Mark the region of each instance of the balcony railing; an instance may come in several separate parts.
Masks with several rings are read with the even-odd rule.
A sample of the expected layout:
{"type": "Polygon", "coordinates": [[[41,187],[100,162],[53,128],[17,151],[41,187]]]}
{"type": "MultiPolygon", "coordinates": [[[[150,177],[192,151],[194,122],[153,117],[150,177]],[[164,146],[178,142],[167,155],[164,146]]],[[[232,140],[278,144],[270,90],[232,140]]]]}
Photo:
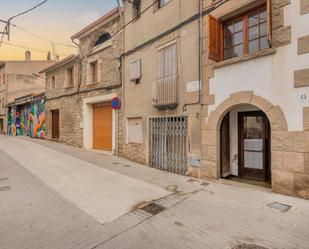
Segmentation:
{"type": "Polygon", "coordinates": [[[178,77],[176,76],[170,76],[162,78],[156,80],[153,85],[153,95],[152,93],[153,99],[153,106],[159,109],[171,108],[175,108],[178,104],[178,77]]]}

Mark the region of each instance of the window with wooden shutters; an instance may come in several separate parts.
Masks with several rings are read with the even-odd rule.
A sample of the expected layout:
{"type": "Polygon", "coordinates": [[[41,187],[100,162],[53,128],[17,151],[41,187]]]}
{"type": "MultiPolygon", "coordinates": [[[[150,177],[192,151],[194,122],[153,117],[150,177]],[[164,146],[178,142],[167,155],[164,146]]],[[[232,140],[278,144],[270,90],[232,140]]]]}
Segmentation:
{"type": "Polygon", "coordinates": [[[174,44],[165,47],[159,50],[158,59],[158,79],[165,79],[171,77],[176,77],[177,75],[177,47],[176,43],[172,43],[174,44]]]}
{"type": "Polygon", "coordinates": [[[172,44],[164,47],[158,50],[158,66],[157,79],[155,83],[154,94],[154,105],[157,106],[173,105],[177,103],[177,83],[178,75],[177,77],[178,72],[177,51],[177,44],[176,42],[172,44]]]}
{"type": "Polygon", "coordinates": [[[221,21],[217,19],[210,15],[209,14],[208,25],[208,49],[209,59],[216,61],[221,61],[223,58],[223,47],[222,43],[223,37],[223,26],[221,21]]]}
{"type": "Polygon", "coordinates": [[[141,73],[141,61],[140,59],[130,63],[130,80],[136,83],[136,84],[140,83],[141,73]]]}
{"type": "Polygon", "coordinates": [[[223,23],[219,20],[209,15],[209,25],[208,30],[209,42],[208,47],[209,59],[220,61],[224,59],[229,59],[257,52],[271,47],[271,1],[267,0],[265,5],[260,6],[252,10],[246,12],[242,15],[238,15],[234,18],[229,19],[223,23]]]}

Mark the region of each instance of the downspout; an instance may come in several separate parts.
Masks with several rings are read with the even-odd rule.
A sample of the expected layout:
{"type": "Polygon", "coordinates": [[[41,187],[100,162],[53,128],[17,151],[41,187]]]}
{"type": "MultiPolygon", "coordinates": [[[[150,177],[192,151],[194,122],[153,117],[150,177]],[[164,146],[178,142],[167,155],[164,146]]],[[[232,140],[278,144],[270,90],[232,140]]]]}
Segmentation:
{"type": "MultiPolygon", "coordinates": [[[[120,77],[121,83],[120,81],[121,89],[121,95],[122,101],[121,105],[122,117],[124,114],[124,81],[125,69],[124,62],[125,58],[123,55],[125,47],[125,27],[126,27],[123,13],[121,5],[119,0],[117,0],[117,1],[121,22],[123,25],[122,44],[122,48],[121,55],[119,59],[120,67],[119,65],[120,77]]],[[[120,131],[120,126],[122,126],[122,135],[123,133],[123,120],[119,118],[119,111],[121,110],[118,110],[117,113],[117,119],[118,119],[117,123],[118,127],[117,138],[116,155],[119,156],[119,150],[120,138],[121,140],[119,133],[120,135],[119,129],[120,131]],[[120,123],[121,121],[121,125],[120,123]]],[[[122,148],[123,146],[123,140],[122,142],[122,148]]]]}
{"type": "Polygon", "coordinates": [[[80,100],[79,92],[80,90],[81,85],[82,71],[82,58],[80,57],[81,53],[80,50],[81,52],[80,44],[76,42],[75,41],[75,40],[71,38],[71,40],[78,48],[78,54],[76,59],[78,63],[78,69],[77,67],[78,75],[78,80],[77,84],[78,82],[77,93],[78,93],[77,102],[81,101],[80,100]]]}
{"type": "Polygon", "coordinates": [[[186,112],[187,106],[196,105],[201,103],[201,96],[203,85],[203,69],[202,71],[203,64],[202,60],[203,46],[203,26],[202,28],[203,22],[202,23],[203,15],[203,0],[199,0],[199,10],[198,29],[199,44],[198,47],[198,61],[199,73],[198,71],[199,85],[198,98],[197,102],[192,103],[188,103],[183,106],[183,113],[186,112]]]}

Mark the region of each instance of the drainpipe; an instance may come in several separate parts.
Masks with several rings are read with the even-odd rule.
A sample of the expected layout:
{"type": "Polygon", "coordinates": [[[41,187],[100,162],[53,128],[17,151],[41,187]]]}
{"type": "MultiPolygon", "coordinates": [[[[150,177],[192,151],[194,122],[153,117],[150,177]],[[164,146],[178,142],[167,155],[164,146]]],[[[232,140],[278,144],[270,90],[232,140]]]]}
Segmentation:
{"type": "Polygon", "coordinates": [[[118,7],[121,20],[122,23],[124,23],[123,13],[122,12],[121,5],[119,0],[117,0],[117,3],[118,7]]]}
{"type": "Polygon", "coordinates": [[[199,42],[198,51],[198,56],[199,74],[199,85],[198,100],[197,102],[185,104],[183,107],[183,114],[186,110],[188,105],[189,106],[199,104],[201,103],[201,96],[203,85],[203,71],[202,69],[203,65],[202,58],[203,58],[201,54],[202,54],[203,50],[203,21],[203,0],[199,0],[199,10],[198,29],[199,42]]]}

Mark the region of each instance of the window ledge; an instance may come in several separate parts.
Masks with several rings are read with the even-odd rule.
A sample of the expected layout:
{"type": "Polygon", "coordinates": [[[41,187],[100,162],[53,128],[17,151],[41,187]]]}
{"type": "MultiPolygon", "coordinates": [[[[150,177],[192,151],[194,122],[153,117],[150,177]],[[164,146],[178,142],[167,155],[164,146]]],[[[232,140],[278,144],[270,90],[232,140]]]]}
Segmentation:
{"type": "Polygon", "coordinates": [[[216,69],[230,65],[238,63],[243,62],[261,57],[271,55],[276,53],[276,48],[271,48],[263,50],[262,50],[255,53],[249,54],[243,56],[230,59],[224,61],[218,62],[214,64],[214,69],[216,69]]]}
{"type": "Polygon", "coordinates": [[[66,86],[65,89],[73,89],[74,87],[74,85],[68,85],[70,86],[66,86]]]}
{"type": "Polygon", "coordinates": [[[95,83],[89,83],[85,85],[88,87],[93,87],[98,86],[99,82],[93,82],[95,83]]]}
{"type": "Polygon", "coordinates": [[[89,55],[90,56],[91,56],[99,52],[112,46],[112,41],[111,39],[107,41],[101,44],[100,44],[93,48],[89,55]]]}

